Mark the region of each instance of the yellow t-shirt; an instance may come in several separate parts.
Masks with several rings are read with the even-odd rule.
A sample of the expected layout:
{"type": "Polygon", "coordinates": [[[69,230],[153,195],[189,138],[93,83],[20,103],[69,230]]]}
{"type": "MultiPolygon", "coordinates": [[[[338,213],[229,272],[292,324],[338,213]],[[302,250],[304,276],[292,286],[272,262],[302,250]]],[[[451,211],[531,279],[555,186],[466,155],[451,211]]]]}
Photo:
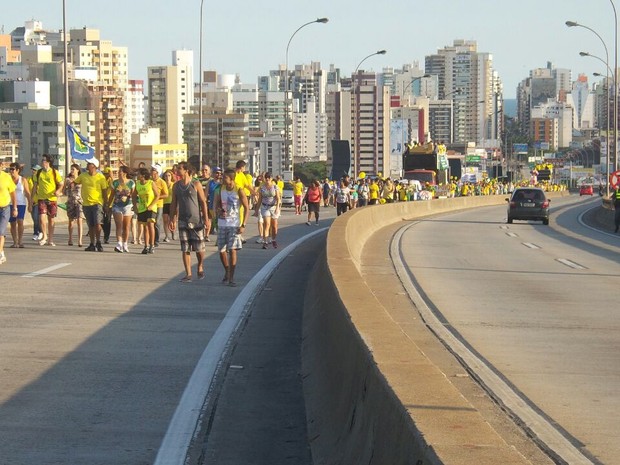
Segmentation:
{"type": "Polygon", "coordinates": [[[81,173],[76,179],[74,183],[83,185],[81,193],[83,201],[83,206],[104,205],[104,198],[108,188],[108,183],[105,177],[102,173],[98,172],[91,176],[88,172],[81,173]]]}
{"type": "Polygon", "coordinates": [[[250,194],[252,185],[251,181],[248,181],[248,178],[244,172],[236,172],[235,177],[235,184],[238,190],[239,189],[243,189],[247,197],[250,194]]]}
{"type": "Polygon", "coordinates": [[[293,183],[293,194],[296,196],[301,196],[303,193],[304,186],[302,182],[301,181],[293,183]]]}
{"type": "Polygon", "coordinates": [[[284,188],[285,185],[283,180],[278,180],[276,184],[280,192],[283,192],[284,188]]]}
{"type": "Polygon", "coordinates": [[[8,206],[11,202],[11,198],[10,194],[16,190],[16,186],[11,176],[7,173],[3,171],[0,171],[0,207],[4,208],[8,206]]]}
{"type": "Polygon", "coordinates": [[[37,183],[37,189],[36,193],[39,200],[57,201],[56,191],[59,186],[62,187],[62,178],[57,170],[51,168],[47,171],[42,169],[34,175],[37,183]]]}
{"type": "Polygon", "coordinates": [[[379,188],[378,184],[374,183],[371,183],[369,187],[369,197],[371,200],[374,199],[378,199],[379,197],[379,188]]]}
{"type": "Polygon", "coordinates": [[[144,184],[138,181],[136,184],[136,191],[138,199],[138,213],[141,213],[147,211],[147,209],[156,212],[157,210],[157,204],[151,205],[155,198],[155,194],[152,187],[154,181],[150,180],[145,180],[144,184]]]}
{"type": "MultiPolygon", "coordinates": [[[[169,193],[169,190],[167,185],[165,181],[160,177],[155,181],[154,182],[159,191],[160,196],[165,195],[163,196],[168,197],[169,193]]],[[[163,207],[165,198],[161,198],[157,201],[157,205],[158,209],[164,208],[163,207]]]]}
{"type": "Polygon", "coordinates": [[[31,192],[33,205],[35,205],[38,201],[38,196],[36,192],[34,190],[34,185],[36,173],[37,172],[33,173],[31,177],[28,178],[28,184],[30,192],[31,192]]]}
{"type": "Polygon", "coordinates": [[[172,200],[172,198],[174,182],[169,183],[171,184],[166,184],[166,186],[168,190],[168,194],[163,203],[166,204],[171,204],[172,200]]]}

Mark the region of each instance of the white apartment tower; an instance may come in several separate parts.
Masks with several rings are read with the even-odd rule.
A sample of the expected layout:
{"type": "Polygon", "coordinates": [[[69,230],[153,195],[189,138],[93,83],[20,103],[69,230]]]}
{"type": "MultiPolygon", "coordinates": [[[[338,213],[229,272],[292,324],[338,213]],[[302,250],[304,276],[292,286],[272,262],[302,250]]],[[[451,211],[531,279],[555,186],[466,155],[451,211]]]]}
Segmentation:
{"type": "Polygon", "coordinates": [[[183,115],[189,113],[193,102],[193,52],[188,50],[178,50],[172,52],[172,65],[148,67],[149,124],[160,129],[161,143],[174,144],[183,144],[183,115]]]}
{"type": "Polygon", "coordinates": [[[293,151],[296,163],[320,161],[327,161],[327,113],[317,113],[314,99],[307,100],[307,111],[303,113],[295,113],[293,127],[293,151]]]}
{"type": "Polygon", "coordinates": [[[124,141],[125,145],[131,144],[132,135],[138,133],[144,128],[145,124],[144,80],[128,80],[128,88],[126,92],[124,101],[126,130],[124,134],[124,141]]]}

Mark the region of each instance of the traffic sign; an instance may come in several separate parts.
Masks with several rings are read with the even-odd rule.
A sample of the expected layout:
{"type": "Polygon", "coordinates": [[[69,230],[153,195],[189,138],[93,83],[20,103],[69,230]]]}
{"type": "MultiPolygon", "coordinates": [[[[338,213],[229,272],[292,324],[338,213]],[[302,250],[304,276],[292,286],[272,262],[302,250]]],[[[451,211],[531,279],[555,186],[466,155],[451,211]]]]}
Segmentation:
{"type": "Polygon", "coordinates": [[[620,184],[620,170],[612,173],[611,172],[610,181],[611,187],[613,187],[613,189],[617,189],[620,184]]]}

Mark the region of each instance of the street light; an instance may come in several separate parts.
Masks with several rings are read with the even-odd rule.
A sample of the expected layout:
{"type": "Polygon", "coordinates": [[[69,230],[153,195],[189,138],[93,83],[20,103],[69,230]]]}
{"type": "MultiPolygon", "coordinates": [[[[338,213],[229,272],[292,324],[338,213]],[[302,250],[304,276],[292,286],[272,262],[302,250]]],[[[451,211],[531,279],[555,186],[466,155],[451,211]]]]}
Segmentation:
{"type": "Polygon", "coordinates": [[[63,11],[62,15],[63,19],[63,41],[64,65],[63,69],[64,91],[64,101],[65,107],[64,109],[65,125],[64,129],[65,133],[65,171],[64,175],[67,176],[70,170],[70,146],[68,130],[68,124],[70,124],[69,99],[68,68],[68,42],[66,20],[66,1],[63,0],[63,11]]]}
{"type": "Polygon", "coordinates": [[[618,83],[617,79],[618,61],[618,20],[616,7],[613,0],[610,0],[614,14],[614,70],[613,74],[614,90],[613,94],[614,98],[614,163],[615,171],[618,171],[618,157],[617,140],[618,118],[618,83]]]}
{"type": "Polygon", "coordinates": [[[295,30],[295,31],[290,37],[287,44],[285,56],[285,84],[284,88],[285,92],[285,160],[287,164],[290,158],[290,165],[285,166],[287,167],[293,177],[294,165],[293,155],[290,149],[289,139],[290,135],[289,124],[289,105],[288,96],[289,88],[288,83],[289,79],[288,72],[288,55],[291,42],[295,35],[303,28],[312,24],[319,23],[326,24],[330,19],[323,17],[303,24],[295,30]]]}
{"type": "MultiPolygon", "coordinates": [[[[566,21],[565,24],[569,27],[581,27],[590,31],[598,37],[604,47],[605,53],[606,76],[607,90],[607,102],[606,106],[607,110],[607,131],[606,135],[607,143],[607,181],[609,180],[610,163],[611,153],[611,146],[609,138],[610,133],[609,102],[610,97],[609,78],[610,67],[609,66],[609,55],[607,45],[598,32],[591,28],[573,21],[566,21]]],[[[614,124],[614,139],[616,139],[617,123],[617,114],[614,110],[614,119],[616,120],[614,124]]],[[[606,183],[606,191],[608,197],[609,195],[609,182],[606,183]]],[[[589,55],[581,55],[585,57],[589,55]]],[[[615,92],[614,97],[615,99],[615,92]]]]}
{"type": "Polygon", "coordinates": [[[406,93],[407,90],[411,87],[413,83],[422,79],[423,78],[428,78],[432,76],[429,74],[423,74],[425,75],[421,76],[415,78],[408,83],[405,87],[402,92],[402,97],[404,97],[406,93]]]}
{"type": "MultiPolygon", "coordinates": [[[[360,106],[358,86],[354,86],[353,83],[356,82],[356,77],[359,69],[363,62],[373,56],[378,55],[384,55],[388,52],[384,49],[382,49],[370,54],[366,56],[360,61],[356,67],[352,77],[351,87],[351,91],[355,98],[355,114],[359,116],[359,108],[360,106]]],[[[355,141],[357,141],[355,148],[356,152],[360,151],[359,150],[359,126],[358,121],[356,121],[355,128],[355,141]]],[[[357,153],[354,153],[353,160],[353,171],[356,176],[358,171],[357,160],[358,158],[357,153]]]]}
{"type": "Polygon", "coordinates": [[[200,7],[199,47],[199,163],[202,165],[197,168],[201,169],[206,162],[203,158],[203,83],[203,61],[202,63],[203,55],[203,12],[204,0],[201,0],[200,7]]]}
{"type": "MultiPolygon", "coordinates": [[[[454,125],[453,104],[454,100],[452,97],[450,100],[450,143],[452,144],[454,141],[453,132],[454,134],[454,125]]],[[[454,94],[459,95],[457,94],[461,94],[462,90],[461,88],[457,88],[456,90],[446,93],[443,98],[445,101],[446,97],[448,97],[454,94]]]]}

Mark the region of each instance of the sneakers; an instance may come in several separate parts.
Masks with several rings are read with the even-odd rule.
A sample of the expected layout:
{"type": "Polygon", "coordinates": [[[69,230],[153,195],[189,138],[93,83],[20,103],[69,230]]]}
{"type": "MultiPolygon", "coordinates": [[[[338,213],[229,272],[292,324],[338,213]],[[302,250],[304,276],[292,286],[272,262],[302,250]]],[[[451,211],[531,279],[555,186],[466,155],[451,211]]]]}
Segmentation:
{"type": "Polygon", "coordinates": [[[123,247],[123,252],[125,253],[129,253],[128,245],[125,243],[124,242],[122,249],[123,247]]]}
{"type": "Polygon", "coordinates": [[[167,237],[163,239],[163,242],[166,243],[170,242],[170,241],[167,237]]]}
{"type": "Polygon", "coordinates": [[[120,244],[114,247],[114,251],[118,253],[123,253],[123,250],[121,245],[120,244]]]}
{"type": "Polygon", "coordinates": [[[274,249],[276,249],[278,246],[276,241],[274,240],[272,240],[272,244],[274,249]]]}
{"type": "Polygon", "coordinates": [[[102,246],[101,242],[97,242],[96,246],[96,250],[99,252],[103,252],[104,250],[102,246]]]}
{"type": "Polygon", "coordinates": [[[262,244],[264,243],[263,239],[259,237],[255,242],[258,244],[262,244]]]}
{"type": "Polygon", "coordinates": [[[44,238],[44,234],[41,232],[40,232],[37,237],[37,241],[38,239],[39,241],[43,239],[44,238]]]}
{"type": "Polygon", "coordinates": [[[308,222],[307,220],[306,225],[310,226],[311,224],[309,220],[308,222]]]}
{"type": "Polygon", "coordinates": [[[96,251],[96,249],[95,245],[91,243],[88,247],[85,248],[85,251],[92,252],[92,251],[96,251]]]}
{"type": "Polygon", "coordinates": [[[148,254],[153,254],[154,252],[154,247],[152,246],[151,245],[148,249],[148,254]]]}
{"type": "Polygon", "coordinates": [[[0,264],[2,264],[6,262],[7,260],[5,255],[3,251],[0,255],[0,264]]]}
{"type": "Polygon", "coordinates": [[[38,234],[33,234],[32,240],[34,241],[38,241],[39,239],[39,234],[37,233],[38,234]]]}
{"type": "Polygon", "coordinates": [[[263,242],[262,249],[265,249],[266,251],[267,247],[267,243],[265,242],[263,242]]]}
{"type": "Polygon", "coordinates": [[[141,253],[141,254],[145,254],[145,255],[149,253],[149,251],[148,247],[145,246],[141,253]]]}
{"type": "Polygon", "coordinates": [[[319,226],[319,222],[317,220],[315,223],[315,226],[319,226]]]}

